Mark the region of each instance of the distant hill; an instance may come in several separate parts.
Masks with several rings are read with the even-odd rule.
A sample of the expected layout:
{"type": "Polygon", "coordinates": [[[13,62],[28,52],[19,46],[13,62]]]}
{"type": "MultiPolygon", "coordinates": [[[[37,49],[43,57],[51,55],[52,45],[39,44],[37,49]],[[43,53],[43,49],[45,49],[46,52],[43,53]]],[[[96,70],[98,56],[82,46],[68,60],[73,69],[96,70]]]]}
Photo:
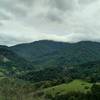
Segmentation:
{"type": "Polygon", "coordinates": [[[42,57],[46,55],[47,54],[52,54],[52,53],[57,51],[65,46],[66,46],[66,44],[62,42],[57,42],[46,40],[39,40],[41,41],[37,41],[30,43],[16,45],[11,47],[12,50],[23,57],[29,60],[33,61],[39,58],[40,57],[42,57]]]}
{"type": "Polygon", "coordinates": [[[57,93],[61,94],[59,93],[65,93],[77,91],[78,93],[78,91],[83,92],[87,93],[85,92],[90,91],[91,91],[92,84],[81,80],[75,80],[69,83],[70,84],[67,83],[59,85],[53,87],[47,88],[43,90],[45,94],[50,94],[48,95],[52,94],[50,95],[56,95],[57,93]],[[86,88],[87,87],[89,88],[86,88]]]}
{"type": "Polygon", "coordinates": [[[74,65],[81,64],[89,62],[96,61],[100,60],[100,43],[96,42],[84,41],[76,43],[71,43],[59,42],[46,40],[43,40],[34,42],[31,43],[21,44],[10,47],[10,49],[14,52],[27,60],[31,61],[36,68],[44,68],[60,66],[74,65]]]}
{"type": "Polygon", "coordinates": [[[60,78],[63,79],[63,77],[66,78],[80,78],[82,79],[87,78],[91,76],[95,77],[96,80],[99,80],[100,76],[99,74],[100,70],[99,65],[100,67],[100,43],[87,41],[84,41],[76,43],[67,43],[44,40],[40,40],[42,41],[37,41],[32,43],[22,44],[10,47],[4,46],[0,46],[0,68],[5,68],[8,72],[8,70],[12,72],[14,71],[16,73],[21,74],[16,77],[18,77],[25,80],[37,82],[41,81],[57,79],[59,80],[60,78]]]}
{"type": "Polygon", "coordinates": [[[8,48],[10,47],[4,46],[0,46],[0,68],[3,68],[11,70],[13,68],[15,68],[19,70],[25,70],[32,67],[31,63],[26,60],[23,58],[19,56],[15,53],[8,48]]]}

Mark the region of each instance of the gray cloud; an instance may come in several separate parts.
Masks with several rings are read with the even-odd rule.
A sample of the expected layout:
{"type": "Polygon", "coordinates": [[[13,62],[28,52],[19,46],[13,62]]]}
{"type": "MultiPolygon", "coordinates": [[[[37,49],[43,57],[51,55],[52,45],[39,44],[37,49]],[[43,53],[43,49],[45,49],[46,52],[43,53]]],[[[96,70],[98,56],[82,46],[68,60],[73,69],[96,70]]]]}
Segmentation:
{"type": "Polygon", "coordinates": [[[72,5],[76,4],[74,2],[74,0],[68,1],[70,0],[52,0],[50,1],[51,3],[51,7],[54,7],[60,10],[64,11],[69,10],[71,10],[75,7],[72,5]]]}
{"type": "Polygon", "coordinates": [[[0,0],[0,44],[15,44],[17,43],[28,42],[41,39],[51,39],[59,41],[76,42],[76,41],[87,40],[100,41],[100,21],[99,23],[100,15],[99,13],[100,9],[100,1],[98,0],[0,0]],[[24,35],[24,39],[23,37],[24,35]]]}
{"type": "Polygon", "coordinates": [[[15,42],[19,42],[17,40],[8,36],[4,35],[0,35],[0,44],[4,45],[2,44],[13,45],[17,43],[15,42]]]}
{"type": "Polygon", "coordinates": [[[4,23],[0,22],[0,27],[4,25],[2,24],[4,23]]]}
{"type": "Polygon", "coordinates": [[[0,20],[9,20],[10,18],[10,17],[4,14],[0,13],[0,20]]]}
{"type": "Polygon", "coordinates": [[[32,6],[35,1],[36,0],[19,0],[19,2],[21,2],[25,4],[27,6],[32,6]]]}
{"type": "MultiPolygon", "coordinates": [[[[60,13],[52,12],[48,12],[47,16],[46,16],[48,20],[52,21],[53,22],[62,22],[63,21],[61,15],[58,14],[60,13]]],[[[46,18],[45,17],[45,19],[46,19],[46,18]]]]}

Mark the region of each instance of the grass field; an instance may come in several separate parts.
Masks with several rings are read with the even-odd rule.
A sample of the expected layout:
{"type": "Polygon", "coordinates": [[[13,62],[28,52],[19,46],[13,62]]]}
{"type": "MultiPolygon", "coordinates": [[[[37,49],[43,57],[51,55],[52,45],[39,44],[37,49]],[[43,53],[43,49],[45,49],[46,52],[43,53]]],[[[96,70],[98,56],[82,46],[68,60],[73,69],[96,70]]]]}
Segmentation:
{"type": "Polygon", "coordinates": [[[71,82],[67,84],[68,83],[60,85],[49,88],[43,90],[45,94],[49,94],[53,95],[61,93],[62,95],[62,93],[66,93],[74,91],[77,92],[77,91],[84,92],[90,91],[92,84],[81,80],[75,80],[71,82]]]}

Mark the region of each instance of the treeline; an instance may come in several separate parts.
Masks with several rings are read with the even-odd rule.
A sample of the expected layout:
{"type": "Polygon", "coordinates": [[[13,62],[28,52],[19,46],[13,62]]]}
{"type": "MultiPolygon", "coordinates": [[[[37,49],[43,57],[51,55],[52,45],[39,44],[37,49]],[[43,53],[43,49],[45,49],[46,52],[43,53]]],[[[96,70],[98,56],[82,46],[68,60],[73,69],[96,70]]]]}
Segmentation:
{"type": "Polygon", "coordinates": [[[21,74],[18,76],[17,77],[24,80],[33,82],[48,81],[48,80],[50,81],[55,80],[59,81],[63,83],[65,82],[69,82],[71,80],[78,79],[82,79],[86,81],[88,81],[94,83],[97,81],[100,81],[100,70],[99,66],[100,64],[97,62],[98,63],[94,62],[90,63],[92,62],[84,64],[79,65],[71,66],[56,67],[52,68],[47,68],[43,70],[37,71],[32,70],[28,72],[21,74]]]}

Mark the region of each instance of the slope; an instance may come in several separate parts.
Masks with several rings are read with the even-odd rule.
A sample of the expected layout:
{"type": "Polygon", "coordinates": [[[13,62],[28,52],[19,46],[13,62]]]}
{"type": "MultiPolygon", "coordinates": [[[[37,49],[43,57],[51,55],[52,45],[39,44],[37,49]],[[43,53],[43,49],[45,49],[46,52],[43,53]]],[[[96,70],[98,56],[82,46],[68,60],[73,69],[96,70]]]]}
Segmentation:
{"type": "Polygon", "coordinates": [[[20,71],[24,71],[28,69],[28,70],[32,68],[33,68],[33,67],[30,62],[29,62],[16,54],[9,49],[8,47],[4,46],[0,46],[0,71],[3,72],[1,71],[5,72],[5,70],[8,74],[10,71],[13,75],[14,72],[20,71]]]}
{"type": "Polygon", "coordinates": [[[45,40],[40,40],[42,41],[37,41],[32,43],[22,44],[11,47],[10,48],[11,50],[19,55],[32,62],[37,69],[52,67],[65,66],[70,65],[74,65],[81,64],[89,62],[96,61],[100,60],[100,43],[87,41],[84,41],[76,43],[66,43],[53,41],[45,40]]]}
{"type": "Polygon", "coordinates": [[[78,91],[82,92],[86,92],[90,91],[92,84],[93,83],[89,83],[81,80],[75,80],[69,83],[66,83],[56,86],[49,88],[43,90],[45,94],[47,94],[56,95],[57,93],[61,94],[71,92],[80,92],[78,91]]]}

